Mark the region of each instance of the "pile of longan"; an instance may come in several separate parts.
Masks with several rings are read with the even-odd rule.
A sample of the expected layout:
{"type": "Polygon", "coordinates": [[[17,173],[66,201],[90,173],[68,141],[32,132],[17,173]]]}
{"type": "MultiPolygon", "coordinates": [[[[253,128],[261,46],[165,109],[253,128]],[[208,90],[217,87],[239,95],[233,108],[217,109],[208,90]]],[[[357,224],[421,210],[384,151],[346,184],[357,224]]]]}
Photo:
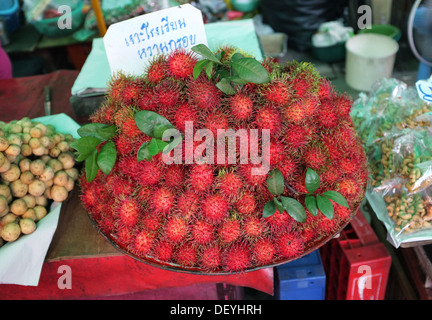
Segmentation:
{"type": "Polygon", "coordinates": [[[8,123],[0,121],[0,246],[7,242],[15,241],[23,234],[30,234],[36,230],[36,223],[47,215],[49,206],[53,201],[61,202],[67,199],[78,178],[79,173],[75,165],[74,155],[69,145],[73,140],[72,134],[64,134],[56,131],[54,126],[33,121],[27,117],[20,120],[14,120],[8,123]]]}

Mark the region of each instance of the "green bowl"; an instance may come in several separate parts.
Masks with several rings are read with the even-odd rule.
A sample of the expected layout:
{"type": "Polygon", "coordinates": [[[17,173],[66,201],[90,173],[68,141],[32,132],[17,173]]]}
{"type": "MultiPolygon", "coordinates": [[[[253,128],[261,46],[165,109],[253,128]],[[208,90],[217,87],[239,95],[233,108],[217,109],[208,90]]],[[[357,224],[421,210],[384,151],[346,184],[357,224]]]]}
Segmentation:
{"type": "Polygon", "coordinates": [[[346,50],[345,47],[345,43],[340,43],[330,46],[322,47],[318,47],[312,46],[312,52],[314,57],[320,61],[325,62],[337,62],[341,61],[345,59],[346,50]]]}
{"type": "Polygon", "coordinates": [[[399,28],[395,26],[386,24],[388,25],[373,25],[372,24],[371,29],[365,29],[359,30],[358,34],[371,33],[385,35],[390,37],[397,41],[399,40],[401,36],[401,32],[399,28]]]}
{"type": "Polygon", "coordinates": [[[50,37],[61,37],[69,35],[73,33],[78,30],[81,26],[83,22],[85,16],[82,10],[83,8],[83,2],[81,2],[77,7],[73,9],[69,15],[67,13],[60,17],[58,17],[36,21],[32,24],[37,30],[37,31],[43,35],[50,37]],[[60,19],[71,19],[71,28],[60,29],[58,23],[60,19]]]}

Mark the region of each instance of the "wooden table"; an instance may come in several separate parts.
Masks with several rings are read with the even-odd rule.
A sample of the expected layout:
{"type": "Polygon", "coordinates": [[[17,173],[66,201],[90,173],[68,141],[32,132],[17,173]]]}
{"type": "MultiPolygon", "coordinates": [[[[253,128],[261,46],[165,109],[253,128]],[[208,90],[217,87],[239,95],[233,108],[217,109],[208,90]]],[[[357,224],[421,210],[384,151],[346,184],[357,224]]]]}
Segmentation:
{"type": "MultiPolygon", "coordinates": [[[[129,296],[134,293],[151,292],[165,288],[184,288],[203,285],[210,284],[226,284],[234,286],[249,287],[273,295],[273,268],[267,268],[256,271],[229,275],[201,275],[176,272],[145,264],[119,252],[100,234],[96,231],[79,199],[79,188],[76,187],[62,206],[58,226],[50,245],[37,287],[6,284],[0,285],[0,299],[61,299],[106,298],[110,296],[129,296]],[[64,287],[68,282],[63,279],[70,272],[72,288],[64,287]]],[[[52,89],[52,113],[65,113],[81,124],[85,123],[89,120],[76,118],[69,102],[71,88],[79,72],[62,70],[46,75],[4,80],[0,80],[0,120],[8,121],[26,116],[33,118],[44,115],[44,87],[49,84],[52,89]]],[[[206,299],[206,293],[202,291],[201,299],[206,299]]],[[[183,291],[183,298],[187,298],[186,291],[183,291]]],[[[151,297],[151,295],[141,295],[141,297],[151,297]]]]}

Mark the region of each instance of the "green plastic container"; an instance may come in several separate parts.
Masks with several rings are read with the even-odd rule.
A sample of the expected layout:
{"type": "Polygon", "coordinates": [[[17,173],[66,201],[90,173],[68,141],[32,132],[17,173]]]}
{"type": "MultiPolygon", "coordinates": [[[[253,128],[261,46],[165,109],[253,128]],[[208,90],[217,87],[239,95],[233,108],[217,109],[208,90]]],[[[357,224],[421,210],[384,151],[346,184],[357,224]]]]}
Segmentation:
{"type": "Polygon", "coordinates": [[[346,51],[344,42],[330,46],[322,47],[318,47],[312,46],[312,52],[314,57],[320,61],[325,62],[338,62],[344,60],[345,58],[346,51]]]}
{"type": "Polygon", "coordinates": [[[373,25],[372,24],[371,29],[365,29],[359,30],[358,34],[371,33],[385,35],[390,37],[397,41],[401,38],[401,33],[400,29],[395,26],[386,24],[388,25],[373,25]]]}
{"type": "Polygon", "coordinates": [[[36,21],[33,22],[33,26],[43,35],[50,37],[61,37],[69,35],[73,33],[78,30],[81,26],[84,20],[85,16],[83,12],[83,2],[81,1],[71,12],[69,16],[66,12],[64,16],[36,21]],[[58,25],[59,19],[67,19],[71,16],[72,19],[71,28],[60,29],[58,25]]]}

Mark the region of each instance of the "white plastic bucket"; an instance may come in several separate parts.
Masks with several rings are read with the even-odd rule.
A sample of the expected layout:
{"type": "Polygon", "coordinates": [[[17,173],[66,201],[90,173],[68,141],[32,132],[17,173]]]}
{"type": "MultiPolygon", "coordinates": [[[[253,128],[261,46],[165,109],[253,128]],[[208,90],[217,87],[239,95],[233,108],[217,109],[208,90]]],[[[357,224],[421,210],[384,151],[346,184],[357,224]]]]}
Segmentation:
{"type": "Polygon", "coordinates": [[[351,38],[346,43],[346,81],[349,86],[360,91],[370,91],[372,84],[383,78],[390,78],[392,75],[396,54],[399,48],[398,43],[393,39],[387,36],[378,34],[358,34],[351,38]]]}

